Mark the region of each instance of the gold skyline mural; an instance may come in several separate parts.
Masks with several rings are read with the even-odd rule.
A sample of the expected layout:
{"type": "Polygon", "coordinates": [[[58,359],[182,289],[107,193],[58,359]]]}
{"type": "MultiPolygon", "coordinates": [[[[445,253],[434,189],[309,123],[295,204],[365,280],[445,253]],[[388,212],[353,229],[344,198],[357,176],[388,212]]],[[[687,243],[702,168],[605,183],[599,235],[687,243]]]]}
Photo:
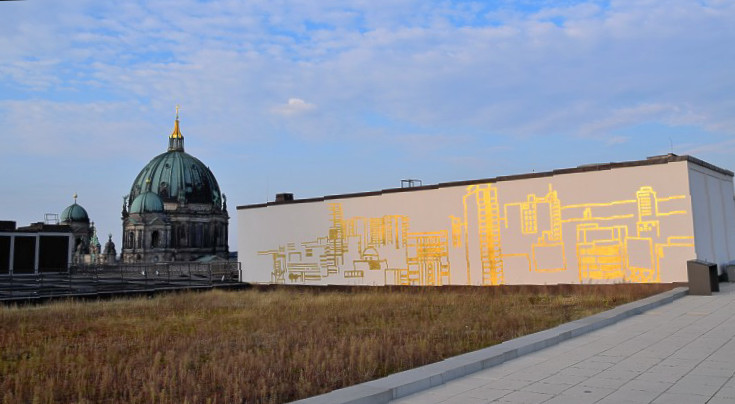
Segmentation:
{"type": "Polygon", "coordinates": [[[341,202],[327,204],[328,226],[322,235],[309,240],[296,240],[257,253],[272,259],[271,283],[340,283],[414,285],[445,285],[454,284],[499,285],[504,283],[510,271],[525,271],[527,275],[541,279],[557,274],[578,282],[661,282],[662,263],[673,249],[694,247],[693,236],[682,234],[666,234],[664,221],[674,216],[686,214],[686,195],[659,195],[651,185],[631,188],[628,199],[565,205],[561,194],[550,184],[543,194],[530,193],[519,200],[504,200],[495,184],[468,185],[457,204],[462,211],[433,222],[444,224],[430,230],[421,222],[421,231],[414,230],[417,226],[407,214],[391,214],[377,217],[345,216],[341,202]]]}

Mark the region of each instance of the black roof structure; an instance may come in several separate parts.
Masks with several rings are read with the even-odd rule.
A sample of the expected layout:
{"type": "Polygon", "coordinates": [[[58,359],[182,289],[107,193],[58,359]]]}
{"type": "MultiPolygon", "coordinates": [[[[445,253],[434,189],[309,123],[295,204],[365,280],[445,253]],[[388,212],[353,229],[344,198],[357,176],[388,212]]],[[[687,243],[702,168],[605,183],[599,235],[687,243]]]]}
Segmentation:
{"type": "Polygon", "coordinates": [[[693,163],[724,175],[731,176],[735,175],[732,171],[721,168],[689,155],[681,156],[671,153],[669,154],[649,157],[644,160],[590,164],[581,165],[576,167],[559,169],[548,171],[471,180],[449,182],[411,187],[386,189],[375,191],[329,195],[321,197],[289,200],[237,206],[237,210],[251,209],[277,205],[300,203],[319,202],[327,200],[372,196],[391,193],[408,192],[480,184],[536,178],[567,174],[610,170],[620,168],[654,165],[685,161],[693,163]]]}

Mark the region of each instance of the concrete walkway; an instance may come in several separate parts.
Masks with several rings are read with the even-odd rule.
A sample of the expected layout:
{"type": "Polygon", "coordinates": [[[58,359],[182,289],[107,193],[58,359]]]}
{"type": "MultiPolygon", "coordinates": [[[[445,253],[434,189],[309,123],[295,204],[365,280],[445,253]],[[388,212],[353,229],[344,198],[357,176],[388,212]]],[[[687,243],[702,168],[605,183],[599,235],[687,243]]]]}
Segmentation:
{"type": "Polygon", "coordinates": [[[711,403],[735,403],[735,284],[721,283],[719,291],[710,296],[686,296],[675,301],[586,334],[415,394],[391,402],[406,404],[453,403],[665,403],[711,403]]]}

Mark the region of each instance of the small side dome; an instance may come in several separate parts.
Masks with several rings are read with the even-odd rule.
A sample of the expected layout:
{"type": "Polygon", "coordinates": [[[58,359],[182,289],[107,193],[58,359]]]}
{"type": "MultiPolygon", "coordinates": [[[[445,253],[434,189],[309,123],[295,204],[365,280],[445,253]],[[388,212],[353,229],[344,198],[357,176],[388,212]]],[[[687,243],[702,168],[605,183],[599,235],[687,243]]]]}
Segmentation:
{"type": "Polygon", "coordinates": [[[80,205],[75,202],[75,203],[67,207],[62,213],[60,218],[60,222],[64,223],[79,222],[89,222],[89,217],[87,211],[80,205]]]}
{"type": "Polygon", "coordinates": [[[129,211],[131,214],[138,213],[138,214],[145,213],[160,213],[164,211],[164,207],[162,199],[155,193],[151,191],[146,191],[137,196],[132,203],[129,211]]]}

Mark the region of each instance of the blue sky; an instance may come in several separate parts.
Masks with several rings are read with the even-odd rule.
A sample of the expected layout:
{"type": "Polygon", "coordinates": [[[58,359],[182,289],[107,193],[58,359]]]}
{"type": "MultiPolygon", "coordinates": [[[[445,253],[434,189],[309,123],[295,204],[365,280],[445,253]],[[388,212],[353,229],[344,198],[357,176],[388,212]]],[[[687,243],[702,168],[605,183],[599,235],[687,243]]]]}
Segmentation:
{"type": "Polygon", "coordinates": [[[104,238],[109,232],[120,245],[122,199],[141,167],[166,148],[177,104],[181,105],[181,127],[188,151],[211,167],[228,199],[231,217],[231,249],[236,249],[236,206],[272,200],[276,192],[293,192],[298,198],[398,187],[402,178],[419,178],[426,184],[548,170],[599,162],[634,160],[665,153],[690,154],[730,170],[735,169],[735,4],[730,0],[532,1],[322,0],[318,1],[156,0],[119,2],[30,0],[0,3],[0,165],[3,174],[0,217],[23,225],[42,220],[44,213],[61,213],[76,192],[104,238]]]}

